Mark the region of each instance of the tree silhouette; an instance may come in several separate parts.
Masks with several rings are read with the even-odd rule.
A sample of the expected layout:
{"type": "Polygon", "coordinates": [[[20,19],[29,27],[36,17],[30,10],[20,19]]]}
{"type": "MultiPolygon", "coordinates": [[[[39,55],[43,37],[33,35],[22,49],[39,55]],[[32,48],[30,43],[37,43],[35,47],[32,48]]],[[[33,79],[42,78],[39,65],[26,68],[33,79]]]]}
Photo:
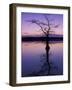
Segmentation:
{"type": "Polygon", "coordinates": [[[48,15],[44,15],[44,17],[46,21],[46,24],[45,22],[41,22],[41,21],[35,19],[29,20],[26,21],[28,22],[32,22],[30,23],[35,24],[40,27],[40,29],[46,37],[46,49],[49,49],[49,36],[50,32],[54,32],[50,30],[52,30],[52,28],[58,28],[59,26],[59,24],[57,25],[51,23],[51,21],[52,21],[54,20],[49,20],[48,16],[50,15],[46,16],[48,15]]]}
{"type": "Polygon", "coordinates": [[[51,21],[52,21],[54,20],[49,20],[48,16],[46,15],[44,15],[46,22],[47,23],[43,22],[42,22],[38,20],[34,19],[30,20],[27,20],[27,22],[32,22],[30,23],[35,24],[40,27],[40,29],[44,34],[47,38],[48,37],[50,32],[54,32],[50,30],[53,28],[58,28],[59,26],[59,24],[56,25],[51,23],[51,21]]]}

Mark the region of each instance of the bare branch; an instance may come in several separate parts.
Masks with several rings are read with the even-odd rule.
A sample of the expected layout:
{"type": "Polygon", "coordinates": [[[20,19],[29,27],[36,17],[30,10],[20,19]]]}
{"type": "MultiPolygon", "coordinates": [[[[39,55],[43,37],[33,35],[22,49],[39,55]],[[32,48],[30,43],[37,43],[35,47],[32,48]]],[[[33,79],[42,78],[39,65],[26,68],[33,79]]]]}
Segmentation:
{"type": "Polygon", "coordinates": [[[41,22],[37,20],[27,20],[27,21],[38,25],[46,36],[46,32],[44,31],[42,26],[40,25],[42,24],[46,25],[46,24],[41,22]]]}
{"type": "Polygon", "coordinates": [[[42,29],[39,30],[43,31],[43,32],[46,36],[47,33],[42,29]]]}
{"type": "Polygon", "coordinates": [[[43,27],[38,23],[34,23],[36,24],[40,27],[44,34],[46,35],[46,33],[43,29],[43,27]]]}
{"type": "Polygon", "coordinates": [[[44,15],[46,20],[48,24],[48,29],[49,27],[48,31],[49,30],[52,28],[58,28],[59,27],[59,23],[58,25],[55,25],[49,22],[53,21],[53,19],[49,20],[47,16],[45,15],[44,15]]]}
{"type": "Polygon", "coordinates": [[[59,27],[59,23],[58,25],[55,25],[54,28],[58,28],[59,27]]]}
{"type": "Polygon", "coordinates": [[[45,15],[44,14],[46,21],[47,19],[47,25],[50,26],[50,23],[48,17],[45,15]]]}

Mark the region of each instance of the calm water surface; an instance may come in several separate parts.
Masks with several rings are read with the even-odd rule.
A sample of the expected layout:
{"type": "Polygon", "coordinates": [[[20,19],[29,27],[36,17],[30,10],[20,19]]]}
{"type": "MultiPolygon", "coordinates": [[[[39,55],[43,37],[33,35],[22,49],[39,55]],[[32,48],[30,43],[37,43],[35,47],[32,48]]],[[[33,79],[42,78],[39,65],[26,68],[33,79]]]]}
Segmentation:
{"type": "Polygon", "coordinates": [[[53,42],[53,41],[49,43],[49,50],[47,51],[46,47],[46,43],[44,42],[22,42],[22,63],[21,67],[22,65],[21,70],[22,72],[21,73],[22,77],[26,77],[37,76],[46,76],[50,75],[48,76],[55,75],[63,75],[63,43],[61,42],[53,42]]]}

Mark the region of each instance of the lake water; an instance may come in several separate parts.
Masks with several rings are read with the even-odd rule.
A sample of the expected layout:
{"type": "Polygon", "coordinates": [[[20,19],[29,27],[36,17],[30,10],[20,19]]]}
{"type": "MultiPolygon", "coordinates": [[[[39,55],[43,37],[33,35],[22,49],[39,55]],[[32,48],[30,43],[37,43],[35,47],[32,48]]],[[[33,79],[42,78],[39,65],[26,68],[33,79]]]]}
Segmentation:
{"type": "Polygon", "coordinates": [[[21,71],[21,76],[24,77],[39,76],[46,76],[59,75],[63,75],[63,42],[61,41],[52,41],[47,45],[49,45],[49,49],[47,51],[46,47],[46,43],[44,42],[22,42],[22,51],[21,49],[22,55],[22,63],[21,67],[22,65],[21,69],[22,73],[21,71]]]}

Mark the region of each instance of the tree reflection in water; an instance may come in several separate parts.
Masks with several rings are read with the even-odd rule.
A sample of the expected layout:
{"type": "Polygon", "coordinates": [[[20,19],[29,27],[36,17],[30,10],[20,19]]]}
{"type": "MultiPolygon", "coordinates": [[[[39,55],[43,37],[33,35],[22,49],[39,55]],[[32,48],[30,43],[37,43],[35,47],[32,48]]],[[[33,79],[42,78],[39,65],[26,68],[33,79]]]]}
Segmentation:
{"type": "Polygon", "coordinates": [[[45,44],[46,44],[46,45],[45,49],[46,53],[40,55],[41,62],[40,60],[41,63],[40,68],[38,71],[35,71],[31,72],[30,76],[43,76],[54,75],[53,70],[58,70],[58,67],[56,66],[55,65],[52,61],[51,63],[50,56],[51,52],[50,51],[50,47],[48,39],[48,36],[45,44]]]}

